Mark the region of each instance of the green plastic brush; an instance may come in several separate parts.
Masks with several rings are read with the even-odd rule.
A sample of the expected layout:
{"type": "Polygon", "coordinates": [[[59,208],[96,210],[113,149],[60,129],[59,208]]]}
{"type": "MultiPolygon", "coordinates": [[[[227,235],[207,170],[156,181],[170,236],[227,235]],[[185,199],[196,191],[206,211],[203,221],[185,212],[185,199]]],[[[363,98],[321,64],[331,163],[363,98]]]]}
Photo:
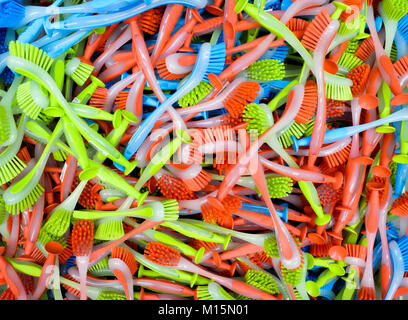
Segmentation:
{"type": "Polygon", "coordinates": [[[48,108],[50,104],[50,100],[48,96],[48,92],[44,89],[36,82],[30,79],[19,85],[17,91],[16,98],[18,106],[22,111],[26,115],[33,119],[37,119],[39,115],[44,109],[48,108]]]}
{"type": "Polygon", "coordinates": [[[79,58],[75,57],[74,58],[67,62],[65,66],[65,74],[71,78],[77,85],[82,86],[91,75],[94,68],[92,65],[87,64],[83,62],[79,59],[79,58]]]}
{"type": "Polygon", "coordinates": [[[205,81],[201,81],[199,84],[188,93],[181,98],[179,99],[178,103],[182,108],[192,106],[197,104],[204,98],[209,94],[212,89],[213,88],[211,84],[205,81]]]}

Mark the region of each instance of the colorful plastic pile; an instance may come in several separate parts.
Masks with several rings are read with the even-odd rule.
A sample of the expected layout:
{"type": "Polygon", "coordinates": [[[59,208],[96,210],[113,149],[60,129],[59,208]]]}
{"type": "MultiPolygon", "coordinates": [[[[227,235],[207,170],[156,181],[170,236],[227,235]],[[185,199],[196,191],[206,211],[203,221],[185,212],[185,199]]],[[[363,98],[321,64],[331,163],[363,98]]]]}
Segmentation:
{"type": "Polygon", "coordinates": [[[1,300],[383,300],[404,299],[408,291],[408,194],[405,190],[408,170],[408,0],[281,0],[77,0],[40,1],[30,5],[14,0],[0,0],[0,251],[1,300]]]}

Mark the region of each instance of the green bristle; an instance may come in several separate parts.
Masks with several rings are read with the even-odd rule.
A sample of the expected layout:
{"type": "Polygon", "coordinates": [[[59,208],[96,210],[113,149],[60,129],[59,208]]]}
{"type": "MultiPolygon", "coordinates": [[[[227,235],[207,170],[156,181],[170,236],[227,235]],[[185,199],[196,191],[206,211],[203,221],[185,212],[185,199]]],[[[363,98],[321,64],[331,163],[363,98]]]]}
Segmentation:
{"type": "Polygon", "coordinates": [[[247,77],[253,80],[258,81],[265,81],[282,80],[285,75],[285,64],[278,60],[272,59],[265,60],[259,60],[253,63],[248,67],[247,72],[247,77]]]}
{"type": "Polygon", "coordinates": [[[279,293],[279,290],[276,282],[274,278],[273,278],[268,274],[264,272],[256,270],[250,269],[245,275],[245,281],[249,284],[263,291],[273,295],[279,293]]]}
{"type": "Polygon", "coordinates": [[[354,55],[360,43],[360,41],[358,40],[350,40],[348,43],[347,47],[345,51],[345,52],[349,54],[353,54],[354,55]]]}
{"type": "Polygon", "coordinates": [[[60,243],[65,249],[66,245],[67,247],[66,240],[64,237],[56,236],[47,232],[42,228],[41,227],[38,237],[38,241],[44,246],[50,241],[55,241],[60,243]]]}
{"type": "Polygon", "coordinates": [[[53,212],[51,216],[47,221],[42,228],[49,234],[58,237],[62,236],[66,232],[70,225],[71,218],[72,212],[63,208],[59,208],[53,212]]]}
{"type": "Polygon", "coordinates": [[[23,161],[16,155],[8,162],[2,166],[0,166],[0,184],[4,184],[12,180],[13,179],[23,171],[26,167],[26,165],[24,161],[23,161]]]}
{"type": "Polygon", "coordinates": [[[295,299],[298,300],[304,300],[302,296],[299,292],[294,286],[293,288],[293,292],[295,296],[295,299]]]}
{"type": "Polygon", "coordinates": [[[394,42],[391,49],[390,54],[390,58],[391,62],[395,63],[397,60],[397,48],[395,42],[394,42]]]}
{"type": "Polygon", "coordinates": [[[396,177],[397,167],[397,163],[393,161],[391,161],[389,165],[389,169],[391,170],[390,181],[391,184],[394,188],[395,186],[396,177]]]}
{"type": "Polygon", "coordinates": [[[327,99],[343,101],[350,101],[354,98],[351,91],[351,87],[342,85],[330,84],[326,82],[325,86],[326,88],[326,97],[327,99]]]}
{"type": "Polygon", "coordinates": [[[408,11],[408,2],[405,0],[383,0],[381,3],[385,13],[386,13],[387,17],[392,20],[399,21],[408,11]]]}
{"type": "Polygon", "coordinates": [[[4,221],[7,215],[7,212],[5,207],[5,203],[3,198],[1,194],[0,196],[0,223],[1,225],[4,221]]]}
{"type": "Polygon", "coordinates": [[[48,72],[54,61],[54,59],[50,58],[44,51],[34,46],[27,43],[25,44],[21,43],[18,41],[11,41],[9,44],[9,52],[11,56],[16,56],[30,61],[38,66],[48,72]]]}
{"type": "Polygon", "coordinates": [[[52,121],[55,118],[44,114],[45,113],[40,113],[37,120],[41,120],[44,124],[48,126],[52,121]]]}
{"type": "Polygon", "coordinates": [[[273,236],[272,237],[268,237],[264,242],[264,249],[267,256],[275,258],[279,258],[279,252],[278,250],[276,238],[273,236]]]}
{"type": "Polygon", "coordinates": [[[38,84],[31,80],[29,80],[19,85],[16,95],[18,106],[26,115],[33,119],[37,119],[42,110],[43,110],[49,106],[49,100],[47,91],[40,87],[38,84]]]}
{"type": "Polygon", "coordinates": [[[199,84],[188,93],[181,98],[178,102],[179,105],[184,108],[198,104],[212,89],[212,85],[205,81],[201,81],[199,84]]]}
{"type": "Polygon", "coordinates": [[[340,57],[338,61],[338,65],[340,69],[343,69],[343,71],[348,71],[354,68],[363,64],[365,63],[360,59],[356,57],[352,54],[344,52],[340,57]]]}
{"type": "Polygon", "coordinates": [[[89,272],[93,275],[99,277],[107,276],[111,276],[114,274],[113,273],[109,268],[108,262],[109,260],[109,256],[105,256],[103,259],[93,266],[88,269],[88,273],[89,272]]]}
{"type": "MultiPolygon", "coordinates": [[[[282,264],[281,263],[280,268],[284,282],[294,287],[300,283],[303,279],[304,271],[304,256],[305,255],[301,254],[301,264],[298,268],[289,270],[282,264]]],[[[300,242],[298,238],[294,238],[298,246],[299,251],[300,249],[300,242]]]]}
{"type": "Polygon", "coordinates": [[[314,125],[314,118],[308,123],[307,124],[307,128],[304,134],[304,136],[311,136],[313,131],[314,125]]]}
{"type": "Polygon", "coordinates": [[[64,151],[59,149],[55,152],[53,152],[53,156],[56,161],[63,162],[67,159],[68,154],[64,151]]]}
{"type": "Polygon", "coordinates": [[[258,136],[264,133],[267,129],[271,127],[272,123],[267,114],[266,110],[259,105],[255,103],[251,103],[246,106],[243,112],[243,122],[250,122],[246,128],[247,132],[256,131],[258,132],[258,136]]]}
{"type": "Polygon", "coordinates": [[[236,295],[235,299],[238,300],[256,300],[251,298],[250,298],[246,296],[239,294],[240,295],[236,295]]]}
{"type": "Polygon", "coordinates": [[[126,296],[120,293],[112,291],[101,291],[96,299],[97,300],[127,300],[126,296]]]}
{"type": "Polygon", "coordinates": [[[290,147],[293,143],[293,141],[291,137],[293,136],[297,139],[301,138],[304,135],[307,128],[307,124],[300,124],[295,121],[293,121],[289,128],[286,129],[279,137],[279,141],[284,148],[286,148],[290,147]]]}
{"type": "MultiPolygon", "coordinates": [[[[280,176],[268,176],[270,177],[266,177],[266,179],[269,195],[272,198],[280,198],[288,196],[292,191],[293,183],[294,183],[292,179],[288,177],[280,176]]],[[[260,194],[259,190],[256,188],[254,189],[260,194]]]]}
{"type": "Polygon", "coordinates": [[[44,188],[39,184],[37,184],[33,190],[22,200],[19,202],[15,204],[7,204],[6,202],[6,211],[14,215],[15,214],[19,214],[34,204],[43,193],[44,192],[44,188]]]}
{"type": "MultiPolygon", "coordinates": [[[[218,297],[213,297],[210,292],[210,291],[207,285],[202,286],[197,286],[197,300],[219,300],[218,297]]],[[[223,296],[226,300],[235,300],[235,298],[230,295],[223,287],[216,283],[212,283],[213,285],[215,284],[218,290],[218,293],[223,296]]]]}
{"type": "Polygon", "coordinates": [[[123,223],[122,222],[122,217],[111,217],[107,218],[103,218],[98,221],[98,226],[95,233],[94,238],[100,240],[114,240],[118,239],[124,235],[123,223]]]}
{"type": "Polygon", "coordinates": [[[82,86],[91,75],[94,69],[94,66],[81,62],[76,66],[75,70],[71,70],[72,66],[70,69],[71,63],[76,64],[80,60],[76,57],[66,63],[66,73],[77,85],[82,86]]]}
{"type": "Polygon", "coordinates": [[[359,19],[358,17],[354,20],[348,22],[342,21],[340,21],[340,23],[339,28],[337,33],[340,35],[344,36],[352,33],[358,30],[359,28],[359,24],[354,21],[357,19],[359,19]]]}
{"type": "Polygon", "coordinates": [[[170,199],[168,200],[162,201],[163,207],[164,205],[165,215],[165,220],[168,221],[173,221],[178,220],[179,216],[179,205],[177,201],[178,200],[170,199]]]}
{"type": "Polygon", "coordinates": [[[5,142],[9,139],[10,129],[10,121],[8,121],[9,117],[8,117],[6,109],[0,103],[0,143],[4,143],[5,142]]]}

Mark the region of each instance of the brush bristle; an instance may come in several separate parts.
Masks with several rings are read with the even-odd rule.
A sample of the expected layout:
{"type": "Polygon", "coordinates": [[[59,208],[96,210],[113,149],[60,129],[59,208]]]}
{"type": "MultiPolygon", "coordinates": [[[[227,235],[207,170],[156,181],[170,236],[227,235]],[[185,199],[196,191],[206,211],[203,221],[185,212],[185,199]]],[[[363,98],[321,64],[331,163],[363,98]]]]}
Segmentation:
{"type": "Polygon", "coordinates": [[[367,61],[368,59],[374,51],[374,43],[372,37],[371,37],[364,39],[360,44],[355,52],[355,57],[356,57],[363,61],[367,61]]]}
{"type": "Polygon", "coordinates": [[[1,194],[0,195],[0,223],[1,225],[4,221],[7,215],[7,212],[5,207],[5,203],[3,198],[1,194]]]}
{"type": "Polygon", "coordinates": [[[365,261],[367,254],[367,248],[368,247],[357,244],[344,244],[344,248],[345,248],[347,252],[347,256],[359,258],[365,261]]]}
{"type": "MultiPolygon", "coordinates": [[[[69,285],[64,283],[63,285],[62,283],[62,287],[70,293],[78,298],[80,298],[80,291],[77,290],[69,285]]],[[[78,283],[69,273],[68,273],[63,276],[63,277],[73,282],[78,283]]]]}
{"type": "Polygon", "coordinates": [[[138,269],[139,264],[138,263],[132,254],[129,249],[122,247],[114,247],[112,250],[111,257],[120,259],[125,262],[127,266],[128,266],[131,273],[133,275],[138,269]]]}
{"type": "Polygon", "coordinates": [[[43,90],[31,80],[29,80],[19,85],[16,95],[17,102],[20,109],[28,116],[33,119],[37,119],[42,110],[48,107],[49,101],[47,92],[43,90]]]}
{"type": "Polygon", "coordinates": [[[94,70],[94,66],[83,62],[80,62],[79,58],[76,57],[67,63],[66,71],[67,69],[69,70],[68,74],[75,83],[80,86],[84,85],[86,81],[90,76],[94,70]],[[71,67],[70,66],[71,63],[75,64],[79,63],[78,64],[75,68],[71,67]]]}
{"type": "Polygon", "coordinates": [[[350,153],[351,149],[351,141],[348,145],[332,154],[328,155],[323,158],[326,164],[329,168],[334,168],[346,163],[349,158],[350,153]]]}
{"type": "Polygon", "coordinates": [[[342,194],[342,189],[339,189],[335,190],[330,184],[326,183],[319,185],[316,189],[318,193],[319,199],[323,207],[336,204],[341,198],[342,194]]]}
{"type": "Polygon", "coordinates": [[[31,62],[35,64],[39,67],[48,72],[54,61],[54,59],[50,58],[47,53],[40,49],[34,46],[27,43],[25,44],[21,43],[18,41],[11,41],[9,44],[9,51],[11,56],[16,56],[22,58],[31,62]]]}
{"type": "Polygon", "coordinates": [[[285,75],[285,64],[279,60],[273,59],[269,59],[265,60],[260,60],[256,61],[250,65],[247,70],[247,77],[253,80],[258,81],[265,81],[282,80],[285,75]]]}
{"type": "Polygon", "coordinates": [[[209,94],[213,87],[210,83],[203,81],[201,81],[197,86],[188,93],[181,98],[178,102],[179,105],[184,108],[198,104],[201,100],[209,94]]]}
{"type": "MultiPolygon", "coordinates": [[[[268,189],[269,195],[272,198],[280,198],[288,196],[292,191],[292,188],[294,183],[292,179],[288,177],[280,176],[269,176],[271,177],[266,177],[266,181],[268,189]]],[[[256,187],[256,189],[259,195],[260,193],[259,191],[256,187]]]]}
{"type": "Polygon", "coordinates": [[[301,258],[301,263],[299,267],[295,269],[287,269],[282,263],[280,266],[283,278],[285,283],[289,284],[294,287],[299,284],[302,280],[303,272],[303,267],[305,262],[303,254],[300,254],[301,258]]]}
{"type": "Polygon", "coordinates": [[[268,237],[264,242],[264,246],[265,252],[267,256],[275,258],[279,258],[279,253],[277,245],[277,241],[275,237],[268,237]]]}
{"type": "Polygon", "coordinates": [[[387,18],[392,20],[399,21],[408,11],[408,2],[405,0],[383,0],[381,3],[387,18]]]}
{"type": "Polygon", "coordinates": [[[72,212],[63,208],[59,208],[53,212],[51,216],[44,225],[43,227],[44,231],[45,231],[56,236],[61,236],[66,232],[70,225],[71,218],[71,214],[72,212]]]}
{"type": "Polygon", "coordinates": [[[89,102],[89,104],[90,106],[102,109],[104,107],[108,94],[108,89],[103,87],[98,87],[94,92],[89,102]]]}
{"type": "Polygon", "coordinates": [[[198,250],[202,247],[204,247],[206,251],[207,252],[214,249],[218,246],[218,243],[205,241],[192,238],[189,244],[191,247],[197,250],[198,250]]]}
{"type": "Polygon", "coordinates": [[[160,7],[153,8],[144,12],[140,14],[140,18],[136,21],[143,32],[152,35],[154,35],[157,31],[160,25],[162,16],[164,11],[164,7],[160,5],[160,7]]]}
{"type": "Polygon", "coordinates": [[[18,156],[14,156],[10,161],[0,167],[0,184],[2,184],[6,183],[10,181],[20,174],[26,167],[26,163],[19,158],[18,156]]]}
{"type": "Polygon", "coordinates": [[[126,296],[120,293],[113,291],[101,291],[96,299],[97,300],[127,300],[126,296]]]}
{"type": "Polygon", "coordinates": [[[246,105],[254,102],[258,95],[260,91],[260,86],[258,82],[243,82],[237,86],[233,92],[224,100],[223,104],[229,113],[231,117],[235,118],[239,118],[241,117],[246,105]]]}
{"type": "Polygon", "coordinates": [[[169,266],[177,266],[178,263],[182,255],[177,250],[163,244],[156,242],[149,242],[146,246],[144,252],[144,256],[149,260],[160,265],[169,266]]]}
{"type": "Polygon", "coordinates": [[[306,49],[311,50],[315,50],[316,47],[325,29],[331,21],[331,19],[327,9],[323,8],[319,13],[308,26],[306,29],[301,42],[306,49]]]}
{"type": "Polygon", "coordinates": [[[204,221],[211,224],[215,223],[223,227],[231,229],[233,225],[233,220],[232,215],[230,211],[225,209],[217,208],[213,206],[209,202],[205,202],[205,203],[201,205],[201,213],[204,221]]]}
{"type": "Polygon", "coordinates": [[[126,109],[126,105],[129,94],[129,91],[127,90],[121,90],[117,95],[114,102],[115,106],[115,110],[122,110],[126,109]]]}
{"type": "Polygon", "coordinates": [[[38,240],[44,247],[48,242],[53,241],[60,243],[63,247],[66,247],[66,240],[65,238],[60,236],[56,236],[52,234],[47,232],[43,229],[41,228],[38,236],[38,240]]]}
{"type": "Polygon", "coordinates": [[[225,43],[221,42],[211,47],[211,51],[209,64],[208,64],[206,72],[203,78],[203,80],[209,83],[208,75],[211,73],[217,75],[219,75],[224,69],[226,57],[226,48],[225,43]]]}
{"type": "Polygon", "coordinates": [[[375,289],[371,287],[363,287],[358,291],[357,300],[376,300],[375,289]]]}
{"type": "Polygon", "coordinates": [[[408,192],[405,192],[405,193],[399,196],[393,203],[390,211],[391,213],[400,217],[404,217],[408,215],[408,192]]]}
{"type": "Polygon", "coordinates": [[[106,240],[106,241],[118,239],[124,235],[124,231],[123,227],[122,218],[112,217],[108,217],[110,218],[104,218],[99,220],[95,233],[94,238],[98,240],[106,240]]]}
{"type": "Polygon", "coordinates": [[[403,77],[408,71],[408,54],[397,60],[394,64],[394,68],[396,72],[398,77],[403,77]]]}
{"type": "Polygon", "coordinates": [[[164,216],[165,220],[168,221],[174,221],[178,219],[179,217],[179,205],[177,200],[173,199],[169,199],[161,202],[164,208],[165,213],[164,216]]]}
{"type": "Polygon", "coordinates": [[[0,300],[17,300],[16,296],[13,293],[10,288],[7,288],[2,294],[0,297],[0,300]]]}
{"type": "Polygon", "coordinates": [[[281,144],[284,148],[286,148],[290,147],[293,143],[292,136],[296,138],[296,139],[300,139],[305,134],[308,127],[308,124],[304,124],[304,123],[300,124],[295,121],[293,121],[291,125],[282,133],[280,135],[278,139],[281,144]]]}
{"type": "Polygon", "coordinates": [[[199,191],[206,187],[211,180],[212,178],[211,174],[204,170],[201,170],[197,176],[191,179],[184,179],[184,182],[188,188],[192,191],[199,191]]]}
{"type": "Polygon", "coordinates": [[[5,107],[0,104],[0,143],[4,143],[5,142],[9,139],[11,128],[11,124],[9,119],[7,109],[6,111],[5,107]]]}
{"type": "Polygon", "coordinates": [[[309,253],[313,256],[316,257],[328,257],[329,255],[329,251],[332,246],[332,244],[328,242],[327,243],[319,244],[312,244],[310,247],[309,253]]]}
{"type": "Polygon", "coordinates": [[[340,85],[334,84],[330,84],[326,82],[325,86],[326,88],[326,97],[329,99],[343,101],[348,101],[353,99],[353,95],[351,91],[351,87],[339,84],[340,85]]]}
{"type": "Polygon", "coordinates": [[[101,271],[105,271],[109,269],[109,263],[108,265],[109,259],[108,255],[107,257],[106,255],[103,259],[96,264],[89,268],[88,271],[91,273],[97,273],[101,271]]]}
{"type": "Polygon", "coordinates": [[[304,89],[304,95],[302,101],[301,107],[298,113],[294,119],[298,123],[308,123],[312,118],[314,116],[317,105],[317,86],[316,82],[312,80],[308,80],[305,84],[304,89]]]}
{"type": "Polygon", "coordinates": [[[370,72],[370,65],[366,64],[364,64],[354,68],[348,73],[347,78],[353,81],[353,85],[352,85],[351,89],[352,95],[356,97],[359,96],[364,93],[367,83],[370,72]]]}
{"type": "Polygon", "coordinates": [[[276,282],[274,278],[273,278],[268,274],[264,272],[250,269],[245,275],[245,281],[249,284],[263,291],[273,295],[279,293],[279,290],[276,282]]]}
{"type": "Polygon", "coordinates": [[[17,203],[13,204],[8,204],[6,198],[5,200],[6,204],[5,205],[7,211],[12,214],[19,214],[33,205],[39,198],[43,193],[44,192],[44,188],[39,184],[37,184],[31,192],[22,200],[17,203]]]}
{"type": "Polygon", "coordinates": [[[158,180],[158,187],[161,193],[167,198],[179,200],[191,200],[196,198],[195,194],[191,191],[181,179],[169,175],[163,174],[158,180]]]}
{"type": "Polygon", "coordinates": [[[300,41],[303,37],[304,33],[309,25],[311,23],[306,20],[298,18],[291,18],[286,24],[287,28],[293,32],[301,32],[299,36],[298,37],[300,41]]]}
{"type": "Polygon", "coordinates": [[[80,219],[75,223],[73,227],[71,237],[72,235],[72,242],[73,254],[76,256],[88,256],[91,252],[93,241],[93,235],[94,225],[91,220],[84,220],[80,219]]]}
{"type": "Polygon", "coordinates": [[[157,71],[161,79],[166,80],[175,80],[180,79],[188,75],[190,73],[185,73],[179,74],[173,73],[168,70],[167,63],[165,58],[158,60],[156,67],[157,67],[157,71]]]}
{"type": "Polygon", "coordinates": [[[266,110],[259,105],[255,103],[249,103],[244,109],[242,117],[244,122],[249,122],[246,128],[249,135],[251,131],[256,131],[258,134],[258,136],[261,135],[268,129],[272,126],[271,119],[270,121],[266,110]]]}
{"type": "Polygon", "coordinates": [[[407,235],[403,235],[402,237],[397,240],[397,243],[402,255],[403,260],[404,264],[404,271],[408,271],[408,237],[407,235]]]}

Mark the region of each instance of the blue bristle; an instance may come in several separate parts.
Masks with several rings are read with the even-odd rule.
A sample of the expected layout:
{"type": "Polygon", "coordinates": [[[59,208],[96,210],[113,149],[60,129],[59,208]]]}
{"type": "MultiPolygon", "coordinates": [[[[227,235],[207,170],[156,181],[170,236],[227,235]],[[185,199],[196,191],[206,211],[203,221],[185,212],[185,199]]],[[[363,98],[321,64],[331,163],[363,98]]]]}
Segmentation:
{"type": "Polygon", "coordinates": [[[399,32],[406,42],[408,42],[408,14],[403,17],[403,18],[399,20],[398,25],[398,30],[399,32]]]}
{"type": "Polygon", "coordinates": [[[404,270],[407,271],[408,271],[408,236],[404,235],[399,239],[397,241],[399,248],[401,252],[404,263],[404,270]]]}
{"type": "Polygon", "coordinates": [[[270,0],[272,1],[268,1],[265,5],[264,9],[267,10],[271,10],[269,9],[275,10],[279,10],[281,6],[281,2],[278,0],[270,0]]]}
{"type": "Polygon", "coordinates": [[[285,45],[284,45],[276,48],[272,55],[271,59],[279,60],[280,61],[284,61],[286,58],[289,52],[289,47],[285,45]]]}
{"type": "Polygon", "coordinates": [[[270,83],[269,82],[267,83],[260,83],[261,89],[262,89],[261,92],[263,92],[262,97],[260,98],[264,99],[269,98],[271,94],[271,92],[272,92],[270,83]]]}
{"type": "Polygon", "coordinates": [[[25,15],[25,7],[17,1],[12,0],[12,1],[8,0],[10,1],[6,1],[0,2],[0,13],[1,11],[0,20],[0,27],[4,27],[8,28],[17,26],[24,17],[25,15]]]}
{"type": "Polygon", "coordinates": [[[211,51],[210,62],[208,65],[205,76],[204,76],[203,80],[209,83],[208,74],[213,73],[218,76],[223,70],[225,65],[226,54],[226,50],[225,43],[220,43],[213,46],[211,47],[211,51]]]}
{"type": "Polygon", "coordinates": [[[395,240],[399,238],[399,233],[397,229],[393,223],[391,222],[389,222],[386,224],[387,226],[386,232],[387,236],[388,242],[395,240]]]}
{"type": "Polygon", "coordinates": [[[3,82],[7,84],[11,84],[13,82],[15,74],[14,76],[14,74],[7,66],[0,75],[0,77],[3,81],[3,82]]]}

